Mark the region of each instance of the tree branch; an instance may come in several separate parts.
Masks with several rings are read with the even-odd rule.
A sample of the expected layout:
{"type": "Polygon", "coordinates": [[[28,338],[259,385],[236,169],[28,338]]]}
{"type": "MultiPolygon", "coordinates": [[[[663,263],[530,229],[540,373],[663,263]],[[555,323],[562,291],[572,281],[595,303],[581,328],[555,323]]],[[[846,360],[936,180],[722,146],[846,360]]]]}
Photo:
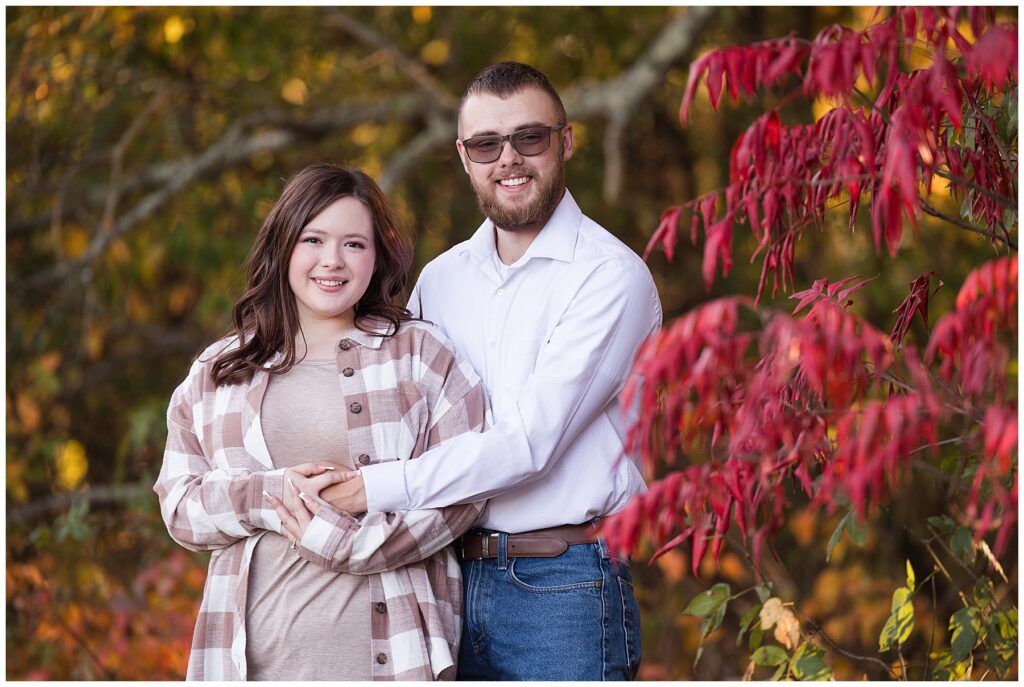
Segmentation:
{"type": "MultiPolygon", "coordinates": [[[[453,126],[440,123],[458,103],[420,64],[403,55],[386,38],[344,14],[330,14],[330,22],[387,51],[427,94],[400,95],[390,99],[320,108],[307,115],[282,108],[267,109],[242,117],[229,126],[220,139],[203,151],[166,163],[160,163],[132,175],[127,179],[87,194],[88,203],[101,206],[131,193],[151,189],[105,231],[97,231],[83,254],[73,261],[61,261],[27,279],[8,278],[8,289],[14,292],[45,288],[79,274],[79,282],[69,281],[69,286],[91,278],[91,266],[101,258],[112,242],[155,214],[162,206],[199,179],[243,163],[256,153],[279,151],[303,138],[317,139],[344,128],[366,121],[396,122],[428,118],[427,128],[388,167],[383,180],[389,189],[424,156],[451,140],[453,126]]],[[[613,121],[628,122],[639,103],[662,82],[668,69],[690,51],[715,10],[707,7],[691,7],[670,22],[652,42],[651,46],[627,71],[603,83],[580,85],[566,89],[564,99],[571,116],[578,118],[604,116],[613,121]]],[[[11,219],[20,228],[58,223],[71,212],[65,202],[60,207],[28,220],[11,219]]],[[[617,196],[619,183],[606,183],[606,196],[617,196]]],[[[612,143],[621,147],[624,136],[612,136],[612,143]]],[[[612,181],[619,177],[612,169],[612,181]]],[[[610,156],[613,167],[617,156],[610,156]]]]}
{"type": "Polygon", "coordinates": [[[393,188],[421,159],[442,146],[448,144],[453,144],[457,134],[456,127],[451,117],[440,115],[435,115],[430,118],[428,126],[413,140],[402,147],[401,151],[394,156],[380,178],[380,187],[386,192],[390,192],[393,188]]]}
{"type": "Polygon", "coordinates": [[[90,503],[119,502],[133,501],[148,496],[154,496],[151,484],[141,483],[91,486],[86,490],[53,495],[14,507],[9,507],[7,511],[8,522],[20,523],[29,521],[47,513],[63,510],[80,501],[86,501],[90,503]]]}
{"type": "Polygon", "coordinates": [[[928,205],[923,199],[919,199],[919,206],[924,213],[945,221],[965,230],[980,234],[996,242],[1004,242],[1010,249],[1017,250],[1017,244],[1008,237],[998,235],[996,233],[975,225],[970,224],[959,219],[946,214],[928,205]]]}
{"type": "Polygon", "coordinates": [[[445,110],[454,111],[458,104],[458,99],[442,84],[433,77],[422,63],[409,57],[382,34],[360,22],[346,12],[335,12],[326,14],[325,23],[342,29],[370,46],[385,51],[394,61],[397,67],[407,74],[416,84],[433,98],[445,110]]]}
{"type": "Polygon", "coordinates": [[[1017,201],[995,192],[981,185],[941,169],[936,169],[935,174],[967,189],[980,194],[1008,209],[1016,210],[1018,206],[1017,201]]]}

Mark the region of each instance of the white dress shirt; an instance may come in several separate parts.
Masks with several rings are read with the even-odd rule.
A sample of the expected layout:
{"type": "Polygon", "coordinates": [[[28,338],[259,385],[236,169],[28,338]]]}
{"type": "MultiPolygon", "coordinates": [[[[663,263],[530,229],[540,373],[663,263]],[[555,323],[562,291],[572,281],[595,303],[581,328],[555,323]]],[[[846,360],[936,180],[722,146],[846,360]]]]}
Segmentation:
{"type": "Polygon", "coordinates": [[[646,265],[631,249],[584,215],[567,190],[549,221],[518,261],[504,270],[497,258],[493,222],[486,220],[470,239],[457,245],[425,266],[409,301],[412,312],[438,325],[479,373],[490,396],[494,424],[488,431],[457,436],[412,461],[392,461],[361,468],[369,511],[392,511],[436,507],[490,498],[478,525],[512,533],[581,522],[621,510],[633,495],[645,489],[641,473],[623,449],[626,432],[636,413],[621,406],[618,396],[630,372],[635,353],[643,340],[660,326],[662,314],[656,288],[646,265]]]}

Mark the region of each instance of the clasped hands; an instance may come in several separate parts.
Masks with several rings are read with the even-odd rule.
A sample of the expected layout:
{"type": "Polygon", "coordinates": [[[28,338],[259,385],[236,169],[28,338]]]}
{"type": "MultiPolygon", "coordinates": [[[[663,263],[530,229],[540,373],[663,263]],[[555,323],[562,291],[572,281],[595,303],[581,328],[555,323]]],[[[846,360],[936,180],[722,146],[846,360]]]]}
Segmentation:
{"type": "Polygon", "coordinates": [[[284,499],[279,499],[265,491],[264,495],[274,508],[282,522],[282,534],[289,538],[293,549],[300,542],[314,516],[326,505],[346,514],[354,515],[366,512],[366,501],[362,478],[359,473],[339,464],[323,461],[292,466],[285,470],[284,499]]]}

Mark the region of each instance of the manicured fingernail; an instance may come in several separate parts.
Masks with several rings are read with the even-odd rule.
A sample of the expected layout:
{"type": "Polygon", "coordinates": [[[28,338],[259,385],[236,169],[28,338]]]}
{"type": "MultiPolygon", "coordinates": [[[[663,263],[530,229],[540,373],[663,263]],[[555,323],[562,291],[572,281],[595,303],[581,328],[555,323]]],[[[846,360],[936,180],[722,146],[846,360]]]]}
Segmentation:
{"type": "Polygon", "coordinates": [[[297,489],[294,484],[291,478],[288,478],[288,482],[291,487],[297,489]]]}
{"type": "Polygon", "coordinates": [[[326,466],[320,465],[319,468],[325,470],[335,470],[335,467],[331,466],[326,466]]]}
{"type": "Polygon", "coordinates": [[[299,490],[298,495],[303,501],[307,501],[309,500],[307,496],[303,493],[300,491],[299,490]]]}
{"type": "Polygon", "coordinates": [[[264,491],[262,492],[266,498],[271,499],[272,497],[266,490],[262,490],[264,491]]]}

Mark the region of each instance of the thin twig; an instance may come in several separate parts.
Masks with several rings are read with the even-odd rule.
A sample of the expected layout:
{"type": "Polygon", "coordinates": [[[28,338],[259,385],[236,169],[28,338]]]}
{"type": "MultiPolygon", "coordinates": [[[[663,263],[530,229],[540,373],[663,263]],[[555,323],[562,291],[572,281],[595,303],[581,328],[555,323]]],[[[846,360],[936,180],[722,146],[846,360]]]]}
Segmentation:
{"type": "Polygon", "coordinates": [[[832,647],[834,651],[847,658],[860,662],[866,662],[876,664],[885,670],[891,678],[895,679],[899,678],[889,665],[883,661],[875,657],[857,655],[843,648],[834,640],[828,635],[824,628],[811,618],[797,611],[803,618],[806,624],[812,627],[815,633],[823,637],[832,647]]]}
{"type": "Polygon", "coordinates": [[[930,659],[934,643],[934,637],[937,627],[938,610],[937,605],[937,596],[935,584],[935,573],[939,568],[933,567],[933,573],[930,577],[933,609],[932,610],[932,626],[929,637],[929,643],[925,661],[925,667],[923,679],[928,680],[930,673],[930,659]]]}
{"type": "Polygon", "coordinates": [[[959,185],[974,191],[992,200],[1009,209],[1016,210],[1018,206],[1017,201],[1011,198],[1006,197],[970,180],[960,177],[942,169],[936,169],[934,173],[939,176],[959,185]]]}
{"type": "Polygon", "coordinates": [[[944,213],[930,206],[923,200],[919,198],[919,206],[923,212],[927,214],[969,231],[983,235],[994,241],[1002,242],[1014,250],[1017,250],[1017,244],[1007,237],[1001,236],[996,233],[968,223],[944,213]]]}

